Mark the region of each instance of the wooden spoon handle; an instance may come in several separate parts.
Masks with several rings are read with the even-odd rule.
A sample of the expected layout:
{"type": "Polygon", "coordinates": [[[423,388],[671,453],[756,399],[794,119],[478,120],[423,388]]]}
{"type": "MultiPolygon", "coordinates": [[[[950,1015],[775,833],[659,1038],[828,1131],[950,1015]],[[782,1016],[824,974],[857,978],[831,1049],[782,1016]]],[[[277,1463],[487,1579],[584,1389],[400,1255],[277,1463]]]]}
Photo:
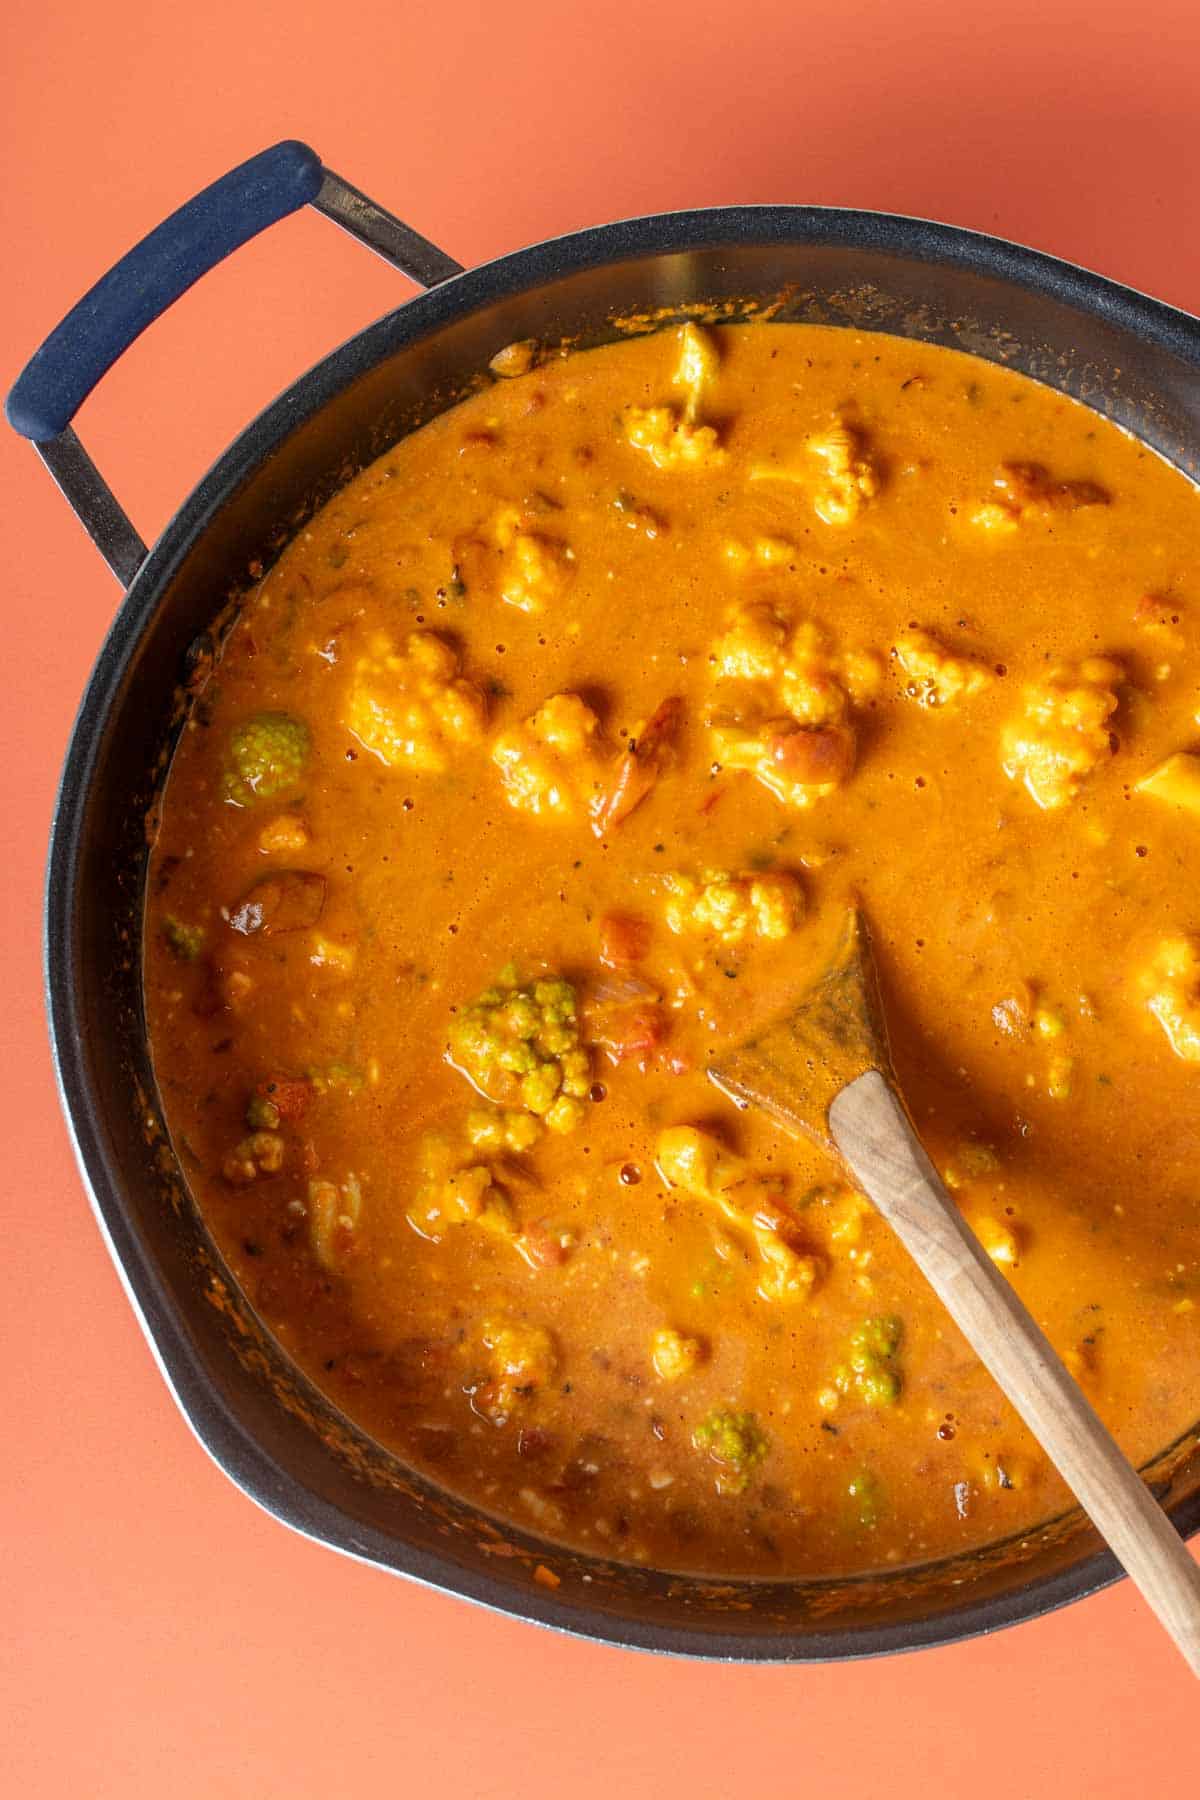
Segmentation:
{"type": "Polygon", "coordinates": [[[830,1131],[839,1152],[878,1210],[893,1228],[980,1359],[1029,1426],[1182,1653],[1194,1673],[1200,1676],[1200,1571],[1174,1527],[1099,1418],[1036,1322],[966,1225],[913,1130],[903,1106],[883,1074],[871,1070],[847,1085],[829,1106],[830,1131]]]}

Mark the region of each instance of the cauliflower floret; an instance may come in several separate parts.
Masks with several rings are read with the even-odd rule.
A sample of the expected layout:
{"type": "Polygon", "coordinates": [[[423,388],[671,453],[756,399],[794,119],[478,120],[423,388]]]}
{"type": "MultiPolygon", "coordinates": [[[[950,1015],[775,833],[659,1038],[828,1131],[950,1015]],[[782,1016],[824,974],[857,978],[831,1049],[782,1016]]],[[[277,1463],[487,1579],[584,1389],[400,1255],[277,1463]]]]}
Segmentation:
{"type": "Polygon", "coordinates": [[[1135,791],[1145,794],[1190,813],[1200,814],[1200,755],[1187,752],[1178,752],[1168,757],[1135,784],[1135,791]]]}
{"type": "Polygon", "coordinates": [[[727,540],[722,546],[722,555],[729,567],[740,574],[755,569],[766,569],[787,566],[796,555],[795,545],[787,540],[759,534],[748,543],[735,539],[727,540]]]}
{"type": "Polygon", "coordinates": [[[354,1174],[348,1174],[340,1184],[326,1179],[312,1179],[308,1185],[308,1208],[311,1243],[318,1261],[326,1268],[335,1268],[352,1251],[362,1208],[362,1195],[360,1183],[354,1174]]]}
{"type": "Polygon", "coordinates": [[[999,1266],[1016,1268],[1021,1258],[1021,1238],[1013,1225],[989,1215],[974,1219],[972,1223],[975,1234],[988,1256],[999,1266]]]}
{"type": "Polygon", "coordinates": [[[600,780],[601,764],[596,747],[599,722],[591,708],[576,694],[564,693],[552,696],[529,719],[496,737],[491,756],[499,771],[509,805],[537,816],[569,820],[580,812],[600,780]]]}
{"type": "Polygon", "coordinates": [[[468,1224],[480,1224],[511,1241],[517,1236],[507,1194],[496,1182],[491,1167],[474,1160],[442,1133],[432,1132],[421,1140],[419,1160],[420,1181],[406,1216],[414,1231],[433,1242],[440,1242],[451,1227],[468,1224]]]}
{"type": "Polygon", "coordinates": [[[685,397],[682,409],[666,405],[625,408],[624,429],[628,444],[646,455],[659,470],[719,468],[727,457],[714,427],[696,424],[701,400],[717,374],[719,359],[714,339],[693,324],[687,322],[677,333],[679,353],[671,384],[683,390],[685,397]]]}
{"type": "Polygon", "coordinates": [[[781,481],[811,486],[813,461],[823,466],[823,477],[813,489],[813,507],[823,522],[837,527],[851,523],[880,490],[879,472],[868,448],[865,433],[837,413],[828,428],[811,436],[805,444],[803,458],[793,452],[776,461],[755,465],[748,474],[751,481],[781,481]]]}
{"type": "Polygon", "coordinates": [[[879,478],[875,463],[867,453],[864,434],[838,415],[826,432],[810,437],[807,446],[809,454],[825,465],[826,483],[814,495],[814,510],[825,523],[836,526],[851,523],[879,490],[879,478]]]}
{"type": "Polygon", "coordinates": [[[1026,518],[1049,518],[1053,513],[1074,511],[1083,507],[1110,504],[1110,496],[1104,488],[1088,480],[1056,481],[1042,465],[1016,462],[1003,464],[994,479],[995,497],[980,504],[970,515],[970,522],[987,533],[1004,535],[1013,533],[1026,518]]]}
{"type": "Polygon", "coordinates": [[[784,805],[801,809],[832,793],[850,777],[855,763],[855,736],[850,726],[803,727],[787,716],[771,718],[751,727],[738,718],[717,712],[711,717],[711,742],[715,758],[724,769],[750,773],[784,805]]]}
{"type": "Polygon", "coordinates": [[[1001,538],[1015,533],[1019,526],[1021,516],[1019,511],[999,501],[986,501],[979,504],[969,516],[971,525],[994,538],[1001,538]]]}
{"type": "Polygon", "coordinates": [[[1139,981],[1148,1009],[1163,1028],[1176,1055],[1186,1062],[1200,1062],[1200,938],[1182,934],[1164,939],[1139,981]]]}
{"type": "Polygon", "coordinates": [[[481,1093],[503,1107],[519,1108],[540,1118],[551,1132],[568,1132],[581,1120],[589,1087],[589,1054],[581,1045],[574,988],[562,978],[543,977],[521,986],[511,966],[502,972],[497,983],[457,1013],[451,1029],[448,1058],[481,1093]]]}
{"type": "Polygon", "coordinates": [[[279,1173],[283,1166],[285,1155],[285,1140],[275,1131],[260,1129],[243,1139],[225,1159],[221,1170],[226,1183],[236,1186],[249,1185],[261,1177],[279,1173]]]}
{"type": "Polygon", "coordinates": [[[705,1450],[718,1466],[717,1487],[722,1494],[740,1494],[748,1487],[752,1474],[768,1453],[769,1441],[761,1429],[754,1414],[719,1407],[712,1412],[693,1430],[692,1441],[695,1448],[705,1450]]]}
{"type": "Polygon", "coordinates": [[[822,1260],[799,1244],[796,1222],[783,1204],[778,1184],[754,1173],[743,1159],[725,1150],[715,1137],[690,1127],[671,1127],[660,1134],[656,1149],[656,1163],[668,1185],[680,1188],[716,1208],[732,1224],[750,1234],[762,1263],[758,1293],[765,1299],[776,1301],[806,1301],[821,1274],[822,1260]]]}
{"type": "Polygon", "coordinates": [[[690,932],[712,934],[724,945],[740,944],[753,934],[773,941],[785,938],[797,927],[804,912],[804,896],[798,879],[785,871],[734,876],[724,871],[705,870],[698,878],[675,872],[664,878],[668,896],[663,914],[670,929],[678,935],[690,932]]]}
{"type": "Polygon", "coordinates": [[[700,1341],[663,1326],[654,1332],[651,1342],[651,1362],[656,1373],[662,1381],[675,1382],[693,1371],[700,1361],[702,1349],[700,1341]]]}
{"type": "Polygon", "coordinates": [[[430,632],[412,632],[398,652],[387,634],[373,634],[365,655],[355,667],[343,717],[353,737],[385,764],[438,773],[445,770],[455,752],[482,740],[486,706],[478,688],[460,676],[460,659],[451,645],[430,632]]]}
{"type": "Polygon", "coordinates": [[[798,1251],[782,1237],[776,1224],[767,1224],[756,1221],[752,1227],[752,1235],[763,1266],[757,1291],[767,1301],[787,1303],[803,1303],[807,1301],[820,1276],[821,1264],[816,1256],[798,1251]]]}
{"type": "Polygon", "coordinates": [[[881,673],[879,659],[869,653],[849,653],[839,656],[833,651],[827,631],[813,619],[801,618],[794,627],[779,679],[779,693],[788,714],[803,726],[819,726],[839,723],[848,713],[850,699],[864,701],[878,689],[881,673]]]}
{"type": "Polygon", "coordinates": [[[499,350],[489,361],[489,370],[503,379],[517,378],[529,372],[537,362],[539,346],[534,338],[515,341],[499,350]]]}
{"type": "Polygon", "coordinates": [[[506,1166],[515,1179],[520,1177],[513,1163],[501,1164],[499,1169],[479,1160],[479,1151],[519,1154],[531,1148],[541,1135],[542,1124],[529,1114],[477,1111],[467,1116],[466,1143],[442,1132],[429,1132],[421,1141],[416,1189],[405,1217],[418,1235],[439,1244],[453,1227],[471,1225],[511,1247],[534,1272],[563,1264],[572,1244],[571,1234],[552,1230],[544,1220],[519,1222],[501,1177],[506,1166]]]}
{"type": "Polygon", "coordinates": [[[993,672],[978,659],[953,655],[931,634],[918,629],[910,629],[896,638],[895,658],[906,679],[905,694],[926,707],[937,708],[949,705],[961,698],[969,698],[986,689],[993,681],[993,672]]]}
{"type": "Polygon", "coordinates": [[[467,1137],[472,1146],[494,1153],[511,1152],[522,1153],[531,1149],[541,1135],[541,1123],[535,1115],[496,1108],[474,1110],[467,1118],[467,1137]]]}
{"type": "Polygon", "coordinates": [[[772,604],[757,602],[732,607],[725,629],[714,645],[712,666],[718,684],[709,718],[714,754],[723,767],[750,772],[785,804],[803,808],[845,782],[855,765],[855,735],[849,716],[851,701],[864,701],[878,689],[883,668],[871,653],[836,653],[823,627],[808,617],[793,624],[772,604]]]}
{"type": "Polygon", "coordinates": [[[712,654],[715,677],[724,680],[773,682],[783,666],[788,634],[788,620],[774,607],[765,601],[736,605],[729,611],[726,628],[714,643],[712,654]]]}
{"type": "Polygon", "coordinates": [[[720,467],[726,461],[726,453],[720,445],[717,432],[710,426],[692,424],[673,407],[658,406],[649,408],[628,407],[625,414],[625,435],[630,446],[646,454],[655,467],[664,471],[720,467]]]}
{"type": "Polygon", "coordinates": [[[523,528],[520,513],[514,508],[507,508],[497,515],[492,528],[493,539],[500,553],[499,592],[504,602],[526,613],[539,613],[560,599],[573,573],[574,556],[569,546],[523,528]]]}
{"type": "Polygon", "coordinates": [[[233,804],[244,807],[284,794],[296,787],[308,762],[311,749],[311,737],[306,721],[281,712],[264,712],[244,721],[234,732],[230,740],[223,784],[224,798],[233,804]]]}
{"type": "Polygon", "coordinates": [[[1082,780],[1114,754],[1108,721],[1119,703],[1115,689],[1125,675],[1119,662],[1093,656],[1074,666],[1063,665],[1051,670],[1043,681],[1025,689],[1023,717],[1006,729],[1003,738],[1003,768],[1010,779],[1022,779],[1033,800],[1044,809],[1055,809],[1075,798],[1082,780]]]}
{"type": "Polygon", "coordinates": [[[673,1127],[661,1133],[656,1147],[656,1162],[667,1183],[702,1198],[710,1198],[715,1192],[727,1190],[746,1178],[745,1164],[726,1150],[714,1136],[690,1127],[673,1127]]]}
{"type": "Polygon", "coordinates": [[[679,357],[674,376],[674,385],[685,391],[685,417],[690,423],[697,415],[701,399],[714,380],[719,368],[719,357],[715,341],[712,336],[689,321],[681,327],[678,334],[679,357]]]}
{"type": "Polygon", "coordinates": [[[297,812],[286,812],[267,822],[259,833],[258,845],[260,852],[266,855],[293,855],[306,847],[309,841],[309,831],[304,819],[297,812]]]}
{"type": "Polygon", "coordinates": [[[497,1424],[505,1423],[517,1402],[529,1399],[552,1379],[558,1367],[557,1351],[551,1334],[542,1327],[489,1318],[483,1322],[480,1335],[489,1357],[491,1380],[475,1395],[483,1411],[497,1424]]]}

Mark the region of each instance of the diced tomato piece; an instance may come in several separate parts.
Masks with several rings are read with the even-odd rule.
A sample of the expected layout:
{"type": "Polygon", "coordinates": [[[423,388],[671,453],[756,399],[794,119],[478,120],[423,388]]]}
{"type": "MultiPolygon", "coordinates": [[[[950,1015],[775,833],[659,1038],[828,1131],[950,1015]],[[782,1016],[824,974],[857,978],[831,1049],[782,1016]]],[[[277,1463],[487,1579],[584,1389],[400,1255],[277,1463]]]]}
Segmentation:
{"type": "Polygon", "coordinates": [[[818,786],[842,781],[851,773],[854,757],[854,739],[844,727],[824,726],[778,733],[767,741],[770,759],[783,776],[799,784],[818,786]]]}
{"type": "Polygon", "coordinates": [[[1162,627],[1179,622],[1179,605],[1168,596],[1154,593],[1144,593],[1135,606],[1133,617],[1134,623],[1143,627],[1162,627]]]}
{"type": "Polygon", "coordinates": [[[600,942],[599,959],[608,968],[627,968],[641,961],[648,951],[651,935],[650,922],[639,916],[615,913],[606,915],[600,921],[600,942]]]}
{"type": "Polygon", "coordinates": [[[279,1076],[268,1079],[257,1086],[256,1092],[273,1103],[279,1112],[281,1120],[291,1123],[300,1120],[307,1110],[312,1094],[311,1085],[305,1080],[279,1076]]]}
{"type": "Polygon", "coordinates": [[[615,1062],[647,1058],[663,1043],[669,1028],[669,1022],[662,1008],[655,1005],[635,1005],[609,1010],[598,1032],[598,1040],[615,1062]]]}
{"type": "Polygon", "coordinates": [[[561,1240],[561,1233],[553,1233],[542,1221],[526,1226],[522,1234],[522,1245],[531,1264],[538,1268],[549,1268],[562,1266],[566,1262],[569,1252],[561,1240]]]}

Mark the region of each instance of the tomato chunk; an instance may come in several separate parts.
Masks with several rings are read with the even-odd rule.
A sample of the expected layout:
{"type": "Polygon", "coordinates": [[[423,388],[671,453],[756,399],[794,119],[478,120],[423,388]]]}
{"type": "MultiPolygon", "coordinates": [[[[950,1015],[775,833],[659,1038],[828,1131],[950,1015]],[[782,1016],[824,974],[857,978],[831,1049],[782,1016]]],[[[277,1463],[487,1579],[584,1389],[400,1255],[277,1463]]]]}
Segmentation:
{"type": "Polygon", "coordinates": [[[273,1103],[283,1121],[291,1123],[300,1120],[306,1112],[312,1095],[312,1088],[307,1080],[277,1076],[258,1084],[255,1092],[273,1103]]]}
{"type": "Polygon", "coordinates": [[[852,771],[854,759],[854,738],[847,729],[835,725],[799,729],[777,733],[767,741],[770,759],[783,775],[802,786],[835,784],[845,780],[852,771]]]}
{"type": "Polygon", "coordinates": [[[599,959],[604,966],[614,969],[631,967],[641,961],[648,951],[651,935],[650,921],[635,915],[612,913],[604,916],[600,922],[600,940],[599,959]]]}

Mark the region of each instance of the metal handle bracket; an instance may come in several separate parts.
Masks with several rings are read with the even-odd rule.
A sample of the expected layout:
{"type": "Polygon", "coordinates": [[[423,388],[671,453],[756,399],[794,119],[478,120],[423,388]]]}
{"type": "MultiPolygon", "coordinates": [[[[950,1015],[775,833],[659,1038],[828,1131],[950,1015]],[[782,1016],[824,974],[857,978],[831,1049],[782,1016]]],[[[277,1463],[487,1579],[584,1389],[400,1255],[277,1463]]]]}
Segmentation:
{"type": "Polygon", "coordinates": [[[193,197],[136,245],[77,303],[32,356],[8,394],[5,410],[11,426],[32,443],[117,578],[127,587],[147,555],[146,546],[71,426],[76,413],[100,380],[143,331],[210,269],[271,225],[310,204],[425,289],[461,272],[462,265],[326,167],[307,145],[287,139],[247,161],[193,197]]]}

